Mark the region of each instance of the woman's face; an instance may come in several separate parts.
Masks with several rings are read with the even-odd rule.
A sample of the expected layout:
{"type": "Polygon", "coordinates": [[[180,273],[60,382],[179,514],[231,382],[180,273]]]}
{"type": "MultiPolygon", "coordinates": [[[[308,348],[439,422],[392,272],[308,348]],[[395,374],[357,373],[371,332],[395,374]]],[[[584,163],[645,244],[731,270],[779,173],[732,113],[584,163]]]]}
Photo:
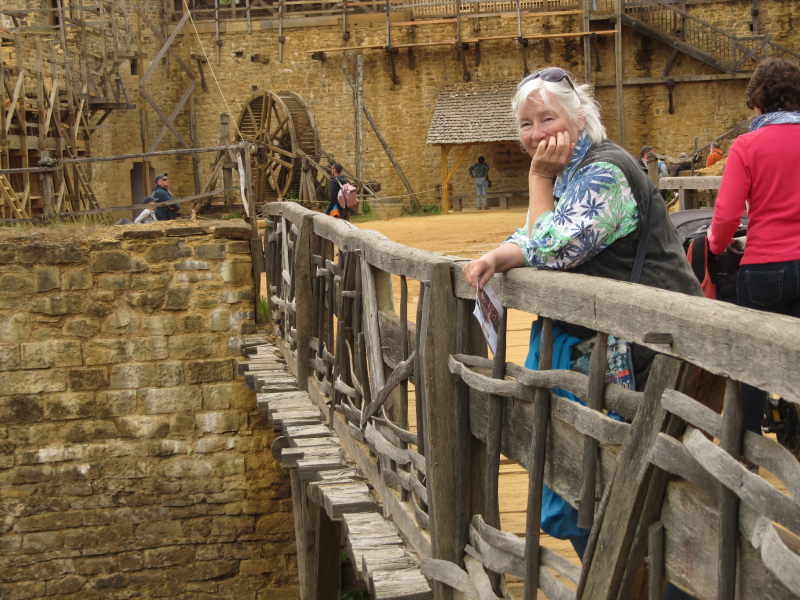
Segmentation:
{"type": "Polygon", "coordinates": [[[543,139],[548,139],[560,132],[568,132],[572,143],[576,142],[580,134],[582,127],[572,121],[560,104],[554,99],[547,105],[543,102],[540,92],[536,91],[530,95],[522,107],[518,122],[520,139],[525,149],[532,158],[535,153],[538,145],[543,139]]]}

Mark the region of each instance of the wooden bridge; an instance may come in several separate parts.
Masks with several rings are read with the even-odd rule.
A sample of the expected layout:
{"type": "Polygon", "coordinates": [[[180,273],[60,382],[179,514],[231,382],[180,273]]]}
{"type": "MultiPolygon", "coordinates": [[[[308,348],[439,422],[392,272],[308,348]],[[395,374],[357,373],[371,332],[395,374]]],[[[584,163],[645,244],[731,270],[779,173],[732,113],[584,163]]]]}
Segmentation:
{"type": "Polygon", "coordinates": [[[518,269],[491,281],[505,308],[537,315],[544,327],[538,371],[505,360],[506,309],[496,354],[491,358],[472,314],[475,293],[461,279],[463,259],[412,249],[291,203],[269,203],[265,250],[271,310],[278,335],[274,348],[258,347],[246,375],[283,435],[272,450],[291,471],[301,583],[305,598],[335,598],[339,591],[340,534],[374,598],[536,598],[661,598],[667,580],[697,598],[796,598],[800,593],[800,467],[796,458],[772,439],[742,431],[737,381],[757,385],[792,402],[800,402],[798,320],[647,287],[574,274],[518,269]],[[657,352],[645,388],[639,392],[605,383],[605,357],[593,353],[588,375],[551,368],[553,321],[575,324],[639,344],[657,352]],[[542,543],[540,512],[544,484],[578,509],[579,524],[591,531],[581,567],[542,543]],[[504,529],[499,518],[501,461],[526,469],[528,476],[525,536],[504,529]],[[587,401],[585,407],[554,392],[564,389],[587,401]],[[761,466],[754,474],[739,461],[743,456],[761,466]]]}

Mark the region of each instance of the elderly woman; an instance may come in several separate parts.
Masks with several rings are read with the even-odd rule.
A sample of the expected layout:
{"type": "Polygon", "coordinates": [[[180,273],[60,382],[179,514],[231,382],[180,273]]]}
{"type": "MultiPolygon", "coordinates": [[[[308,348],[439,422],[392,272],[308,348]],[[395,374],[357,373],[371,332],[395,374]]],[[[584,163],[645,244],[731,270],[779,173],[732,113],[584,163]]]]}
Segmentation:
{"type": "Polygon", "coordinates": [[[701,296],[699,285],[690,268],[661,196],[630,154],[606,138],[606,131],[600,120],[598,107],[586,85],[576,85],[568,73],[560,68],[550,67],[533,73],[521,81],[512,103],[522,144],[532,159],[528,173],[529,205],[526,225],[514,233],[500,246],[467,265],[463,274],[470,285],[483,286],[495,274],[515,267],[530,266],[540,269],[563,270],[627,281],[637,281],[650,286],[701,296]],[[639,250],[641,264],[634,264],[639,250]]]}
{"type": "MultiPolygon", "coordinates": [[[[715,207],[709,239],[709,249],[716,254],[722,253],[731,241],[747,203],[748,207],[747,240],[737,280],[737,304],[765,311],[800,317],[800,165],[800,66],[782,59],[768,59],[756,68],[746,89],[746,104],[756,115],[751,124],[749,133],[739,136],[731,146],[715,207]]],[[[747,385],[742,385],[743,423],[748,430],[760,434],[766,393],[747,385]]]]}
{"type": "MultiPolygon", "coordinates": [[[[502,245],[465,266],[464,275],[467,282],[477,287],[485,285],[494,274],[525,265],[539,269],[563,270],[643,284],[699,296],[701,292],[698,282],[691,271],[676,232],[668,217],[662,197],[631,155],[608,139],[599,117],[599,109],[586,85],[577,85],[566,71],[553,66],[533,73],[521,81],[511,105],[518,121],[520,141],[532,159],[528,173],[529,205],[526,225],[509,237],[502,245]]],[[[542,528],[552,535],[571,541],[579,555],[583,553],[589,532],[578,528],[575,511],[548,488],[543,497],[542,528]]],[[[633,369],[637,387],[642,387],[653,353],[644,348],[633,347],[633,369]]],[[[574,343],[592,333],[561,323],[561,327],[574,337],[574,343]]],[[[538,342],[532,334],[527,366],[537,368],[534,356],[538,342]]],[[[666,598],[685,597],[670,585],[666,598]]]]}

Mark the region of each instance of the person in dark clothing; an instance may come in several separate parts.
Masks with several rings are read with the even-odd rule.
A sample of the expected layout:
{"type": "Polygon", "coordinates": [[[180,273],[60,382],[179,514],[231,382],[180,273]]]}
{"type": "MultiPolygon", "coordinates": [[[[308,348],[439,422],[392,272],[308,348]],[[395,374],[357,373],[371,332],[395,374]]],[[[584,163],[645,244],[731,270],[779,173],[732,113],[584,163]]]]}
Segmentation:
{"type": "Polygon", "coordinates": [[[176,219],[179,214],[179,208],[177,204],[163,205],[160,204],[171,201],[175,199],[169,191],[169,180],[166,172],[156,175],[155,180],[156,187],[152,195],[160,205],[156,209],[156,217],[159,221],[176,219]]]}
{"type": "Polygon", "coordinates": [[[349,210],[341,206],[338,201],[338,195],[342,185],[348,182],[347,178],[341,174],[343,169],[342,164],[336,163],[331,166],[331,171],[332,177],[329,183],[328,188],[329,204],[324,213],[335,218],[341,218],[349,221],[349,210]]]}

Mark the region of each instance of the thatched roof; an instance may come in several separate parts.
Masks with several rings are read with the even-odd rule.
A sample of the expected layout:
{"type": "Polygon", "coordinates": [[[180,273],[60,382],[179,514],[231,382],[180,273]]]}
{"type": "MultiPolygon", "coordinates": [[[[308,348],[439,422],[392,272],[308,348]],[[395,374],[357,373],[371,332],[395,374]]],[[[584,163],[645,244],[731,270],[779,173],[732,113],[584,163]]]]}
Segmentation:
{"type": "Polygon", "coordinates": [[[454,144],[481,143],[518,140],[518,132],[516,122],[511,111],[511,102],[517,83],[513,81],[494,81],[492,82],[471,82],[443,88],[437,99],[427,137],[427,144],[454,144]]]}

